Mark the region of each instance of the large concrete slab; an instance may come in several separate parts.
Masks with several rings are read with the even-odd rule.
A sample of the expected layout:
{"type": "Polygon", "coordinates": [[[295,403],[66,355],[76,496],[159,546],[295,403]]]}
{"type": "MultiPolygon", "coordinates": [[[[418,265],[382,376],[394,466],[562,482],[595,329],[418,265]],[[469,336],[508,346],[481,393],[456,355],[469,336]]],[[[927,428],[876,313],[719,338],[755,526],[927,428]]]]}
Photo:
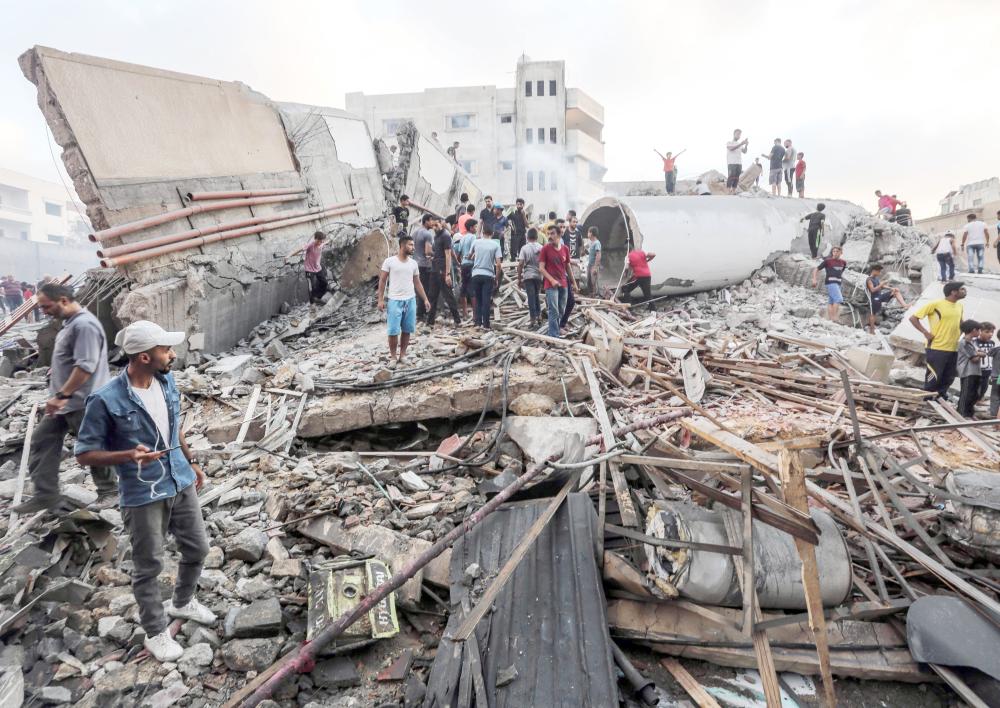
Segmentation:
{"type": "MultiPolygon", "coordinates": [[[[967,297],[961,301],[964,306],[964,318],[980,321],[986,320],[1000,325],[1000,275],[990,274],[978,275],[957,273],[955,278],[966,284],[967,297]]],[[[925,289],[918,300],[905,314],[903,319],[890,334],[890,342],[894,345],[915,352],[923,352],[925,348],[925,339],[908,321],[910,316],[920,307],[930,301],[943,298],[943,284],[934,283],[925,289]]]]}

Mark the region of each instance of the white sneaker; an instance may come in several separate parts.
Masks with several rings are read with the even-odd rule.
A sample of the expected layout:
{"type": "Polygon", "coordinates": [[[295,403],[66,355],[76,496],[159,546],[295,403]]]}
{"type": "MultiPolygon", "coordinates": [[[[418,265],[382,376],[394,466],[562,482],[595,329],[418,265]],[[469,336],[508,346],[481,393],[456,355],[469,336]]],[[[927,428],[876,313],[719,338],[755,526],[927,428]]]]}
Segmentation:
{"type": "Polygon", "coordinates": [[[174,606],[172,600],[169,600],[164,603],[164,608],[168,616],[173,618],[188,619],[206,625],[210,625],[216,622],[217,618],[214,613],[199,602],[196,598],[192,598],[185,606],[179,608],[174,606]]]}
{"type": "Polygon", "coordinates": [[[172,638],[168,629],[155,636],[144,639],[144,646],[153,656],[158,661],[162,663],[167,662],[173,662],[179,659],[182,655],[184,651],[180,644],[172,638]]]}

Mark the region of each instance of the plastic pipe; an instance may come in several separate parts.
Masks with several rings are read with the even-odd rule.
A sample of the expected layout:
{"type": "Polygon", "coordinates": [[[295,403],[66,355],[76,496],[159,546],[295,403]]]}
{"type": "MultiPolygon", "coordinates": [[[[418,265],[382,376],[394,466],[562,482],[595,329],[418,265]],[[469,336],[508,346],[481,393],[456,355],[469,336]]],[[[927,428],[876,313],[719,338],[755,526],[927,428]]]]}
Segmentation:
{"type": "Polygon", "coordinates": [[[355,205],[360,200],[351,201],[322,208],[318,208],[292,214],[287,213],[267,216],[260,216],[233,222],[193,229],[175,234],[171,234],[122,245],[98,249],[97,254],[99,258],[109,258],[141,251],[160,246],[211,234],[285,219],[319,213],[325,210],[334,209],[355,205]]]}
{"type": "Polygon", "coordinates": [[[92,242],[103,242],[109,239],[175,220],[198,213],[249,206],[300,200],[307,196],[304,192],[290,195],[282,195],[234,200],[192,206],[156,215],[118,226],[98,231],[88,236],[92,242]]]}
{"type": "Polygon", "coordinates": [[[282,228],[309,221],[313,221],[332,216],[356,212],[357,206],[351,206],[338,209],[329,209],[316,213],[229,231],[222,232],[152,248],[112,258],[101,259],[101,267],[114,267],[147,260],[158,256],[190,249],[225,240],[282,228]]]}
{"type": "Polygon", "coordinates": [[[244,197],[250,198],[254,197],[271,196],[289,194],[295,194],[303,191],[303,189],[298,187],[291,188],[282,188],[255,190],[220,191],[210,192],[190,192],[186,194],[187,200],[192,201],[233,199],[244,197]]]}

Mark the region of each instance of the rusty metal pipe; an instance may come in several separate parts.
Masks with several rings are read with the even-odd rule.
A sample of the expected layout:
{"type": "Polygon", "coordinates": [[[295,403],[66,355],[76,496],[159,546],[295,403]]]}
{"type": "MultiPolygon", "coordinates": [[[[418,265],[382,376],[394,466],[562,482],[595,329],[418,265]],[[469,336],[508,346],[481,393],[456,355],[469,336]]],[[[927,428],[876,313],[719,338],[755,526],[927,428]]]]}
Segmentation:
{"type": "MultiPolygon", "coordinates": [[[[387,581],[366,596],[360,603],[327,626],[314,637],[280,659],[232,697],[223,708],[252,708],[271,696],[274,690],[293,672],[306,672],[311,670],[320,651],[389,594],[398,588],[470,530],[477,525],[541,472],[548,464],[560,458],[563,453],[556,453],[543,462],[534,465],[430,547],[397,572],[387,581]]],[[[615,434],[621,436],[634,431],[658,426],[691,414],[690,408],[681,409],[615,429],[615,434]]],[[[586,444],[599,444],[604,440],[600,434],[588,440],[586,444]]]]}
{"type": "Polygon", "coordinates": [[[109,258],[135,252],[147,250],[151,248],[211,234],[295,217],[318,213],[330,209],[337,209],[354,205],[359,200],[353,200],[348,202],[332,205],[328,207],[311,209],[306,211],[254,217],[238,221],[199,228],[112,247],[97,249],[98,258],[109,258]]]}
{"type": "Polygon", "coordinates": [[[279,188],[256,190],[246,190],[203,192],[190,192],[186,194],[187,201],[219,200],[240,198],[245,197],[250,198],[255,197],[270,196],[299,193],[304,190],[300,187],[294,187],[290,188],[279,188]]]}
{"type": "Polygon", "coordinates": [[[306,197],[305,191],[291,195],[281,195],[266,197],[258,197],[197,205],[156,215],[125,224],[98,231],[89,235],[89,239],[94,242],[103,242],[109,239],[175,220],[198,213],[249,206],[300,200],[306,197]]]}
{"type": "Polygon", "coordinates": [[[230,239],[283,228],[305,222],[318,220],[327,217],[356,212],[358,206],[351,206],[337,209],[329,209],[316,213],[218,233],[152,248],[141,251],[120,256],[101,260],[102,267],[114,267],[150,259],[162,255],[187,250],[230,239]]]}

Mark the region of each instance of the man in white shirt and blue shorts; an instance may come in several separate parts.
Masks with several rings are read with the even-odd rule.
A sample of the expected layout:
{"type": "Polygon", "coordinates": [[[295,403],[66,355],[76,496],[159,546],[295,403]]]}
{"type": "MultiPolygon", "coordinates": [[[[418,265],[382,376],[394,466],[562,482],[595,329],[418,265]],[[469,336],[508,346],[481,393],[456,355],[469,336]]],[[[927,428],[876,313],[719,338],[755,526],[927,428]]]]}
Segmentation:
{"type": "Polygon", "coordinates": [[[417,303],[416,298],[418,294],[428,311],[431,306],[419,278],[419,267],[415,259],[411,257],[414,251],[413,238],[405,234],[399,238],[399,249],[397,254],[386,258],[381,267],[378,289],[378,309],[387,314],[387,329],[390,357],[398,363],[403,362],[410,339],[415,330],[417,303]],[[397,359],[397,345],[399,351],[397,359]]]}

